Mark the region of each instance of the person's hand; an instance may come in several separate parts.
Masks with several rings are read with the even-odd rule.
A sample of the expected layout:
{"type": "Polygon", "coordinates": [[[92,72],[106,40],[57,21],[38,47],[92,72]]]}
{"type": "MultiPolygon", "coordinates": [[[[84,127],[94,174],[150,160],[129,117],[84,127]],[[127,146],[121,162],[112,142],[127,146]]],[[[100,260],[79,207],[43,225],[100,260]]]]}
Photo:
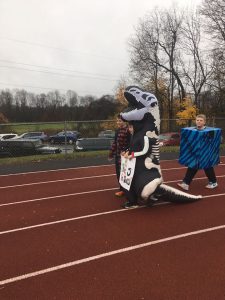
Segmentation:
{"type": "Polygon", "coordinates": [[[112,161],[113,159],[113,157],[108,157],[108,161],[112,161]]]}
{"type": "Polygon", "coordinates": [[[124,157],[125,157],[126,152],[124,151],[123,151],[119,154],[124,157]]]}
{"type": "Polygon", "coordinates": [[[128,158],[129,154],[128,150],[126,153],[125,151],[123,156],[126,158],[128,158]]]}

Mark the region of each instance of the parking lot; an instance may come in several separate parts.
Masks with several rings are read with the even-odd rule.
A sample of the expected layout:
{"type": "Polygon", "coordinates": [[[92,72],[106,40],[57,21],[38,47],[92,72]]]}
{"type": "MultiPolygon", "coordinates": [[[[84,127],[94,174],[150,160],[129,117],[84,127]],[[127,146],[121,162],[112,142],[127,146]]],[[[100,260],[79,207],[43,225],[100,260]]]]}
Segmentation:
{"type": "Polygon", "coordinates": [[[100,131],[97,136],[93,137],[83,137],[81,133],[77,131],[62,131],[52,135],[48,135],[41,131],[37,132],[29,132],[21,134],[21,135],[9,133],[10,134],[0,134],[0,157],[14,157],[30,155],[47,154],[56,154],[60,153],[65,154],[70,154],[76,151],[103,150],[107,150],[110,148],[115,132],[111,130],[106,130],[104,131],[100,131]]]}

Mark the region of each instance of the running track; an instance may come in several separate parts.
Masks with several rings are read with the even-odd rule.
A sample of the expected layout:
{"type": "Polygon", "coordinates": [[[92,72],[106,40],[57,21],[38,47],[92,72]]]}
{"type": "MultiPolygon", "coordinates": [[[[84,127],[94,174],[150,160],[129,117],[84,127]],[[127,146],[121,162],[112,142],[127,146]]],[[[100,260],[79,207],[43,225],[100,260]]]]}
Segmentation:
{"type": "MultiPolygon", "coordinates": [[[[203,199],[195,203],[178,205],[166,203],[159,204],[151,208],[141,207],[130,210],[124,210],[119,207],[125,199],[115,198],[114,192],[118,189],[113,165],[77,168],[0,176],[0,300],[45,300],[58,299],[63,300],[104,299],[127,300],[135,299],[169,300],[173,299],[186,300],[219,300],[225,299],[225,157],[221,157],[221,165],[216,167],[219,186],[216,190],[205,190],[207,181],[203,172],[199,171],[192,184],[190,193],[204,195],[203,199]]],[[[176,160],[161,162],[164,181],[169,185],[176,187],[176,182],[183,177],[185,170],[176,160]]]]}

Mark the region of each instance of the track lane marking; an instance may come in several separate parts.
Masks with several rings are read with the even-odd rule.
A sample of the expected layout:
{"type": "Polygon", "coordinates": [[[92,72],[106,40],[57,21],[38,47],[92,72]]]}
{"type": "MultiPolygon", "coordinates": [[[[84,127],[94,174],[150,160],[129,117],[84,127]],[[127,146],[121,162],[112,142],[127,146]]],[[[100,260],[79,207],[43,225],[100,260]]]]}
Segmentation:
{"type": "Polygon", "coordinates": [[[77,260],[66,263],[48,268],[14,277],[5,279],[0,281],[0,285],[2,286],[11,283],[23,280],[42,275],[59,270],[68,268],[85,263],[86,263],[115,255],[124,253],[155,245],[180,239],[189,237],[206,233],[225,229],[225,225],[221,225],[219,226],[211,227],[199,230],[184,233],[169,237],[143,243],[132,246],[119,249],[113,251],[107,252],[77,260]]]}
{"type": "MultiPolygon", "coordinates": [[[[120,209],[118,210],[108,211],[94,214],[86,215],[72,218],[66,219],[45,223],[38,224],[25,227],[17,228],[10,230],[0,232],[0,235],[2,235],[19,231],[22,231],[30,229],[36,228],[53,225],[73,221],[84,219],[88,219],[88,218],[100,216],[107,215],[115,213],[124,212],[128,211],[124,209],[120,209]]],[[[132,208],[128,210],[130,210],[139,209],[144,207],[142,206],[137,207],[139,208],[132,208]]]]}
{"type": "Polygon", "coordinates": [[[93,168],[110,167],[114,166],[114,164],[109,164],[107,165],[99,165],[93,166],[77,167],[71,168],[57,169],[53,170],[55,169],[48,170],[36,171],[25,172],[21,173],[16,173],[6,174],[0,175],[0,179],[1,177],[14,176],[26,175],[33,174],[45,173],[52,172],[59,172],[69,170],[86,169],[93,168]]]}
{"type": "Polygon", "coordinates": [[[107,191],[117,190],[119,188],[117,187],[112,187],[114,188],[110,188],[97,190],[82,192],[73,193],[69,194],[58,195],[47,197],[33,199],[20,201],[19,202],[15,202],[0,204],[0,207],[4,206],[8,206],[18,204],[28,203],[38,201],[51,200],[49,199],[63,198],[73,196],[87,194],[91,193],[95,193],[107,191]]]}
{"type": "MultiPolygon", "coordinates": [[[[116,174],[117,173],[113,173],[109,174],[106,174],[90,176],[81,177],[77,177],[65,179],[60,179],[48,181],[43,181],[27,183],[14,185],[4,186],[0,186],[0,189],[14,188],[19,187],[30,186],[34,185],[54,183],[61,182],[81,180],[96,178],[103,177],[115,176],[116,174]]],[[[187,167],[177,167],[179,168],[175,168],[161,169],[163,171],[177,170],[184,169],[187,167]]]]}
{"type": "MultiPolygon", "coordinates": [[[[126,209],[121,209],[117,210],[109,211],[99,213],[81,216],[76,217],[72,218],[59,220],[51,222],[38,224],[24,227],[11,229],[12,230],[0,231],[0,235],[9,234],[15,232],[28,230],[41,227],[49,226],[61,223],[65,223],[78,220],[91,218],[92,217],[96,217],[100,216],[105,215],[122,212],[127,212],[128,210],[126,209]]],[[[224,196],[225,194],[225,193],[221,193],[223,194],[216,194],[204,196],[203,197],[202,199],[207,198],[213,197],[217,197],[224,196]]],[[[170,202],[165,202],[167,201],[163,202],[157,203],[153,206],[158,206],[172,204],[174,203],[170,202]]],[[[147,207],[144,205],[137,206],[139,207],[129,209],[130,210],[133,209],[132,210],[144,208],[147,207]]]]}
{"type": "MultiPolygon", "coordinates": [[[[118,189],[118,187],[114,187],[110,188],[104,189],[89,191],[81,192],[66,194],[52,196],[26,200],[16,202],[12,202],[0,204],[0,207],[13,205],[17,205],[27,203],[38,201],[51,200],[51,199],[68,197],[73,196],[86,194],[90,193],[94,193],[108,191],[112,191],[118,189]]],[[[165,184],[172,183],[176,183],[181,180],[170,180],[172,181],[168,181],[162,182],[165,184]]],[[[205,177],[198,177],[193,179],[194,181],[199,180],[203,180],[207,178],[205,177]]],[[[225,175],[218,175],[217,178],[221,178],[225,177],[225,175]]]]}
{"type": "MultiPolygon", "coordinates": [[[[13,185],[5,186],[0,186],[0,189],[14,188],[19,187],[31,186],[36,185],[46,184],[53,183],[71,181],[82,180],[95,178],[104,177],[108,177],[117,175],[114,173],[110,173],[112,174],[106,174],[90,176],[81,177],[77,177],[65,179],[60,179],[48,181],[44,181],[34,182],[22,184],[13,185]]],[[[162,168],[161,171],[170,171],[186,169],[188,167],[176,167],[172,168],[162,168]]],[[[225,164],[220,164],[220,166],[224,166],[225,164]]],[[[218,177],[222,176],[220,175],[221,176],[216,176],[218,177]]]]}
{"type": "Polygon", "coordinates": [[[61,182],[71,181],[82,180],[95,178],[104,177],[108,177],[113,176],[116,174],[114,173],[110,173],[112,174],[95,175],[93,176],[79,177],[64,179],[60,179],[48,181],[43,181],[30,183],[20,184],[8,186],[0,186],[0,189],[4,189],[11,188],[20,187],[36,185],[45,184],[61,182]]]}

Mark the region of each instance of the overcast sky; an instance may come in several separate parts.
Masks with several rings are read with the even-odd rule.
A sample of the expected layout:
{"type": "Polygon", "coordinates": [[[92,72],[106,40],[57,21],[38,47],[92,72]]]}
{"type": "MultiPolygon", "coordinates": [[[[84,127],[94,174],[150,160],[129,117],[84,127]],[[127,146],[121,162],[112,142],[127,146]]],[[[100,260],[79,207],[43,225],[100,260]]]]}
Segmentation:
{"type": "MultiPolygon", "coordinates": [[[[134,28],[138,23],[139,19],[155,7],[169,7],[175,1],[165,0],[36,0],[0,0],[0,89],[11,88],[22,88],[37,93],[46,92],[56,89],[63,93],[70,89],[75,91],[81,96],[89,94],[99,97],[105,94],[113,94],[115,86],[122,76],[126,76],[129,59],[127,44],[127,40],[134,32],[134,28]]],[[[202,0],[178,0],[174,3],[181,7],[198,5],[202,0]]]]}

